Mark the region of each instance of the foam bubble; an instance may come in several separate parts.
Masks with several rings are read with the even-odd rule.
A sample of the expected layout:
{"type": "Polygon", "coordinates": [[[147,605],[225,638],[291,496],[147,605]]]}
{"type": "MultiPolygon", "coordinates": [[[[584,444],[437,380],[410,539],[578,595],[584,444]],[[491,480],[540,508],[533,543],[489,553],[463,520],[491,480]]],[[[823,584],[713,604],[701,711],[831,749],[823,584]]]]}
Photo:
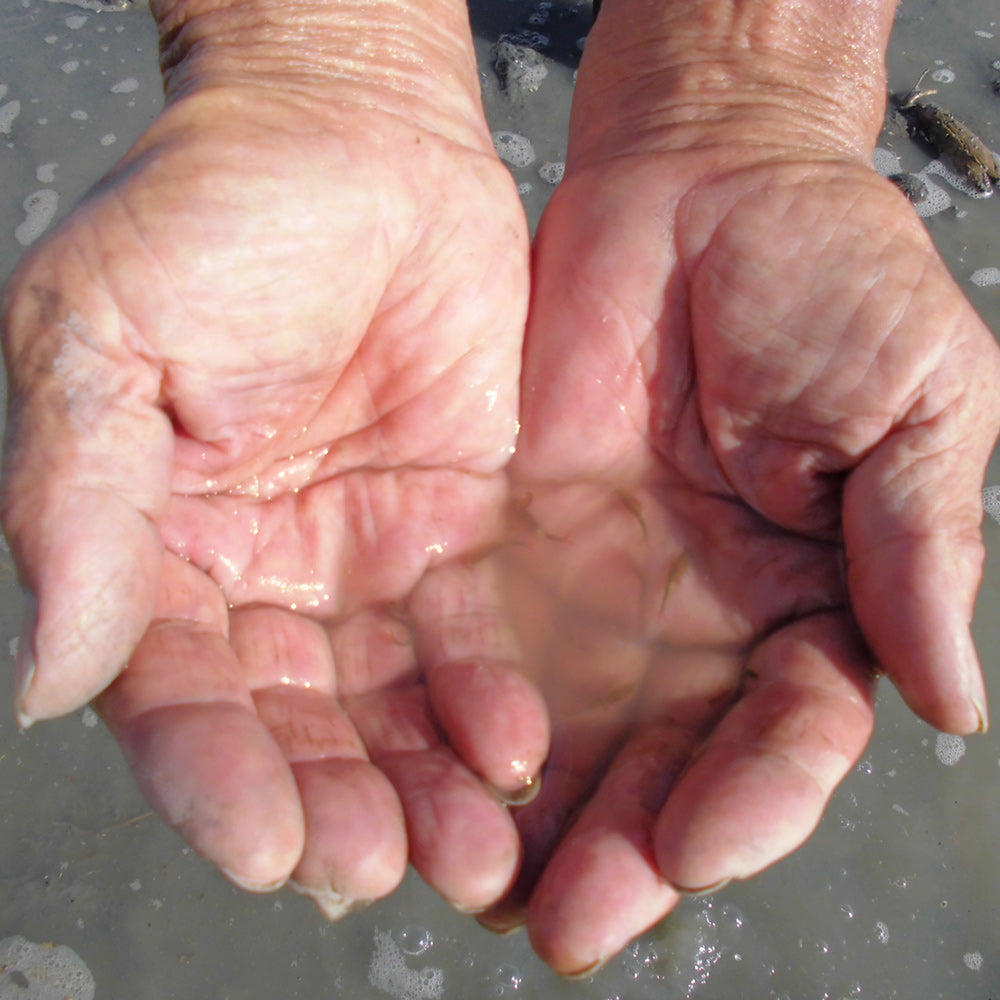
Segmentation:
{"type": "Polygon", "coordinates": [[[933,71],[930,75],[935,82],[942,83],[950,83],[954,81],[956,77],[954,71],[949,68],[943,68],[933,71]]]}
{"type": "Polygon", "coordinates": [[[55,180],[55,171],[59,164],[55,162],[39,165],[36,169],[36,178],[40,183],[47,184],[52,184],[55,180]]]}
{"type": "Polygon", "coordinates": [[[920,174],[932,174],[940,177],[957,190],[972,198],[981,199],[992,197],[992,191],[981,191],[969,180],[939,160],[932,160],[920,174]]]}
{"type": "Polygon", "coordinates": [[[411,969],[406,963],[405,956],[391,933],[376,928],[374,934],[375,947],[369,967],[369,981],[372,986],[398,1000],[437,1000],[443,995],[444,979],[442,970],[438,968],[411,969]]]}
{"type": "Polygon", "coordinates": [[[983,494],[984,511],[998,523],[1000,523],[1000,485],[991,485],[984,488],[983,494]]]}
{"type": "Polygon", "coordinates": [[[553,185],[558,185],[561,181],[563,177],[565,169],[565,162],[550,162],[546,161],[540,166],[538,172],[540,177],[547,183],[553,185]]]}
{"type": "Polygon", "coordinates": [[[877,940],[883,945],[887,945],[890,939],[890,935],[888,925],[882,920],[876,922],[875,929],[877,940]]]}
{"type": "Polygon", "coordinates": [[[60,69],[65,74],[70,74],[76,71],[80,66],[80,61],[76,59],[70,59],[61,64],[60,69]]]}
{"type": "Polygon", "coordinates": [[[929,169],[918,172],[916,176],[923,180],[927,190],[927,194],[921,202],[914,204],[914,208],[919,216],[925,218],[939,213],[949,208],[952,204],[951,198],[947,191],[939,185],[930,180],[928,176],[929,169]]]}
{"type": "Polygon", "coordinates": [[[977,971],[981,969],[983,964],[983,957],[981,953],[977,951],[969,952],[963,955],[963,962],[970,970],[977,971]]]}
{"type": "Polygon", "coordinates": [[[960,736],[944,733],[939,733],[936,738],[935,753],[939,761],[946,766],[955,766],[966,753],[966,741],[960,736]]]}
{"type": "Polygon", "coordinates": [[[36,944],[18,935],[0,940],[0,997],[21,1000],[64,1000],[68,997],[78,1000],[94,1000],[95,986],[92,974],[78,954],[65,945],[36,944]]]}
{"type": "Polygon", "coordinates": [[[118,94],[125,93],[131,93],[138,89],[139,85],[139,81],[133,77],[127,77],[117,82],[110,87],[110,92],[118,94]]]}
{"type": "Polygon", "coordinates": [[[994,267],[985,267],[976,270],[970,277],[970,281],[975,285],[979,287],[986,287],[1000,285],[1000,268],[994,267]]]}
{"type": "Polygon", "coordinates": [[[429,950],[433,945],[433,937],[430,931],[423,927],[412,925],[407,925],[402,928],[394,935],[400,949],[405,954],[411,956],[418,956],[429,950]]]}
{"type": "Polygon", "coordinates": [[[52,220],[58,207],[58,193],[51,189],[41,189],[28,196],[23,203],[23,208],[26,214],[24,221],[15,229],[15,237],[22,246],[27,246],[34,242],[42,233],[52,220]]]}
{"type": "Polygon", "coordinates": [[[66,18],[65,22],[66,26],[72,30],[77,30],[83,27],[88,22],[88,15],[71,15],[66,18]]]}
{"type": "Polygon", "coordinates": [[[495,967],[492,973],[493,995],[498,997],[519,991],[523,982],[523,976],[521,970],[516,966],[509,963],[502,963],[495,967]]]}
{"type": "Polygon", "coordinates": [[[888,176],[894,173],[900,172],[901,168],[900,161],[897,155],[882,147],[876,147],[873,153],[873,165],[876,171],[883,176],[888,176]]]}
{"type": "Polygon", "coordinates": [[[529,138],[510,131],[496,131],[492,136],[497,153],[504,162],[513,167],[522,167],[530,165],[537,158],[529,138]]]}
{"type": "Polygon", "coordinates": [[[0,134],[10,135],[13,123],[21,110],[21,104],[19,100],[12,100],[0,107],[0,134]]]}

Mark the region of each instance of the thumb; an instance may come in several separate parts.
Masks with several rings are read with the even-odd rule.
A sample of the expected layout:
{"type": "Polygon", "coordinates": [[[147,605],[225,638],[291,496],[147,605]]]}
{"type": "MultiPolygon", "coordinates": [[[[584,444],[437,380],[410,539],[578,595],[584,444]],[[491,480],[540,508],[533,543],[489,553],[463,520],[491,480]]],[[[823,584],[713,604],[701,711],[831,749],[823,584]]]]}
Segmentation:
{"type": "Polygon", "coordinates": [[[4,319],[4,350],[10,384],[0,514],[29,601],[18,652],[15,706],[21,725],[68,712],[87,702],[118,674],[148,624],[158,588],[163,546],[152,518],[167,500],[172,442],[171,422],[155,404],[160,390],[159,371],[130,347],[128,326],[113,305],[97,289],[92,275],[76,274],[72,264],[49,270],[34,258],[10,286],[4,319]],[[83,289],[70,297],[63,288],[83,289]]]}
{"type": "Polygon", "coordinates": [[[1000,411],[992,387],[997,377],[996,349],[982,353],[978,372],[969,370],[960,390],[933,414],[919,412],[928,405],[919,403],[906,422],[890,433],[849,476],[845,486],[843,520],[849,594],[855,614],[875,655],[912,709],[933,726],[956,733],[984,732],[987,726],[985,687],[970,628],[985,555],[982,533],[982,479],[1000,419],[1000,411]]]}

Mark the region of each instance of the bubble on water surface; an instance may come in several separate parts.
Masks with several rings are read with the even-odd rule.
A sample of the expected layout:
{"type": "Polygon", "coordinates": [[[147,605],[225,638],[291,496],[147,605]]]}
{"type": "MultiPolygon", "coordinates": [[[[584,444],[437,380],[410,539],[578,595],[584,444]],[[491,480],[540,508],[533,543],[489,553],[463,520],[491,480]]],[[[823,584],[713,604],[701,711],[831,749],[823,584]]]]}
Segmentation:
{"type": "Polygon", "coordinates": [[[394,934],[395,940],[403,953],[410,956],[418,956],[429,950],[433,944],[432,934],[426,928],[414,925],[406,925],[394,934]]]}
{"type": "Polygon", "coordinates": [[[956,77],[954,71],[949,68],[941,68],[934,71],[930,74],[931,79],[939,83],[950,83],[954,81],[956,77]]]}
{"type": "Polygon", "coordinates": [[[127,77],[117,82],[110,87],[110,92],[118,94],[135,92],[139,86],[139,81],[133,77],[127,77]]]}
{"type": "Polygon", "coordinates": [[[935,215],[949,208],[952,204],[951,198],[945,189],[931,181],[923,170],[915,175],[923,180],[927,190],[926,198],[913,206],[920,217],[925,218],[935,215]]]}
{"type": "Polygon", "coordinates": [[[983,503],[985,512],[998,523],[1000,523],[1000,485],[989,485],[984,488],[983,493],[983,503]]]}
{"type": "Polygon", "coordinates": [[[957,190],[974,199],[983,199],[992,197],[992,191],[983,191],[978,188],[965,176],[957,172],[940,160],[934,159],[917,175],[924,177],[926,183],[926,175],[932,174],[940,177],[957,190]]]}
{"type": "Polygon", "coordinates": [[[58,195],[56,191],[49,189],[41,189],[30,194],[23,203],[23,208],[26,214],[24,221],[15,229],[15,239],[23,246],[27,246],[34,242],[44,231],[52,220],[58,207],[58,195]]]}
{"type": "Polygon", "coordinates": [[[0,940],[0,1000],[94,1000],[95,984],[92,974],[78,954],[66,945],[36,944],[19,935],[0,940]]]}
{"type": "Polygon", "coordinates": [[[494,145],[499,156],[504,162],[513,167],[522,167],[530,165],[537,158],[532,145],[528,137],[509,131],[500,130],[493,133],[494,145]]]}
{"type": "Polygon", "coordinates": [[[901,165],[898,156],[889,150],[882,147],[876,147],[873,153],[872,163],[876,171],[883,176],[888,176],[892,174],[897,173],[901,170],[901,165]]]}
{"type": "Polygon", "coordinates": [[[966,749],[965,740],[960,736],[943,733],[938,733],[935,744],[935,753],[939,761],[946,766],[954,766],[965,755],[966,749]]]}
{"type": "Polygon", "coordinates": [[[971,283],[979,287],[988,287],[1000,285],[1000,268],[996,267],[985,267],[975,270],[970,277],[971,283]]]}
{"type": "Polygon", "coordinates": [[[87,15],[71,15],[66,18],[65,22],[66,26],[72,30],[78,30],[84,26],[87,23],[88,19],[87,15]]]}
{"type": "Polygon", "coordinates": [[[493,971],[491,979],[493,984],[493,995],[499,997],[509,995],[520,990],[523,980],[523,975],[518,967],[509,963],[500,963],[493,971]]]}
{"type": "Polygon", "coordinates": [[[0,107],[0,134],[9,135],[14,122],[21,110],[21,104],[19,100],[12,100],[1,106],[0,107]]]}
{"type": "Polygon", "coordinates": [[[369,966],[369,981],[373,987],[391,996],[396,1000],[436,1000],[443,995],[444,982],[442,969],[436,968],[411,969],[407,964],[404,954],[390,932],[375,928],[374,937],[375,948],[369,966]]]}
{"type": "Polygon", "coordinates": [[[545,162],[539,168],[538,172],[540,177],[547,183],[553,185],[558,185],[563,178],[565,169],[565,162],[545,162]]]}
{"type": "Polygon", "coordinates": [[[876,939],[883,945],[888,944],[890,936],[888,925],[883,921],[876,921],[875,927],[876,939]]]}
{"type": "Polygon", "coordinates": [[[971,970],[978,971],[982,968],[983,962],[983,956],[979,951],[969,952],[963,955],[963,963],[971,970]]]}

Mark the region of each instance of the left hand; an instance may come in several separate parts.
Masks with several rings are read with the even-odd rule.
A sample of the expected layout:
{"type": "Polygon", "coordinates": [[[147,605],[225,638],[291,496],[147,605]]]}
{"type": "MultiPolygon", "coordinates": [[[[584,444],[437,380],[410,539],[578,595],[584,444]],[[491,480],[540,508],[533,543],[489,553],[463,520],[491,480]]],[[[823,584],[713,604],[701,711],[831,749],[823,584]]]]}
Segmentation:
{"type": "Polygon", "coordinates": [[[984,555],[980,532],[982,475],[1000,422],[997,345],[950,276],[907,201],[865,164],[876,132],[870,121],[836,154],[827,136],[753,123],[755,142],[739,142],[740,112],[680,150],[650,148],[648,131],[607,151],[593,141],[601,113],[581,70],[570,162],[539,229],[523,381],[522,432],[514,465],[523,501],[519,541],[503,552],[514,580],[524,643],[553,713],[553,749],[541,796],[517,815],[527,855],[520,891],[483,920],[498,928],[526,919],[537,951],[558,971],[577,974],[597,966],[674,907],[682,894],[755,874],[804,842],[872,734],[876,674],[887,671],[915,712],[940,728],[965,734],[985,726],[985,693],[968,627],[984,555]]]}

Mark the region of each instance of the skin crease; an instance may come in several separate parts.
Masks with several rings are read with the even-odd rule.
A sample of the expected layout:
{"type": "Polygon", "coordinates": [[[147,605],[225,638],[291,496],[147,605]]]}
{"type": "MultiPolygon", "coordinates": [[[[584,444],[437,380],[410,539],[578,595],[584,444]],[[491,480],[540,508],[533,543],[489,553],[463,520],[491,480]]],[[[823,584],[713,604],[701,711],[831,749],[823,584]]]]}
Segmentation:
{"type": "Polygon", "coordinates": [[[886,671],[915,711],[936,726],[964,734],[985,726],[985,692],[968,628],[984,555],[980,533],[982,476],[999,427],[997,345],[953,281],[903,196],[869,168],[886,92],[882,59],[892,15],[891,5],[856,5],[838,20],[811,4],[662,4],[662,37],[651,4],[608,0],[589,40],[577,83],[566,177],[551,200],[536,239],[522,390],[522,429],[512,473],[521,502],[515,544],[503,552],[518,633],[552,713],[553,745],[542,793],[516,815],[526,854],[519,885],[480,921],[501,931],[525,922],[537,953],[563,974],[587,975],[675,907],[684,891],[702,891],[753,875],[800,845],[815,828],[835,787],[859,758],[873,730],[876,676],[886,671]],[[691,41],[716,31],[717,60],[691,41]],[[837,49],[849,56],[813,62],[824,41],[837,49]],[[816,67],[838,64],[824,87],[816,67]]]}
{"type": "Polygon", "coordinates": [[[11,393],[3,500],[4,527],[37,610],[20,645],[18,709],[24,722],[70,711],[94,697],[148,797],[168,822],[241,886],[272,889],[290,878],[332,917],[394,889],[410,861],[456,907],[481,909],[506,890],[519,864],[520,844],[501,796],[522,795],[548,753],[547,716],[536,691],[513,670],[516,644],[498,614],[496,586],[475,562],[502,524],[507,490],[503,470],[514,445],[521,341],[528,295],[527,228],[512,179],[496,157],[482,115],[470,37],[455,49],[449,25],[469,26],[463,5],[436,4],[399,26],[400,5],[366,5],[362,26],[379,25],[392,64],[360,76],[363,52],[342,63],[353,7],[325,9],[332,24],[308,67],[296,24],[279,25],[266,4],[201,10],[162,4],[168,108],[54,236],[28,254],[6,293],[5,338],[11,393]]]}
{"type": "Polygon", "coordinates": [[[919,715],[948,730],[971,733],[985,721],[985,696],[967,628],[982,561],[979,486],[998,425],[997,350],[901,195],[868,168],[886,91],[882,59],[893,14],[889,3],[606,1],[580,70],[567,171],[537,237],[517,408],[529,274],[526,229],[512,180],[492,153],[463,5],[158,3],[170,106],[119,167],[20,268],[7,292],[4,333],[11,388],[3,498],[3,526],[36,609],[21,644],[18,708],[25,720],[69,712],[94,696],[152,804],[240,885],[270,889],[289,877],[332,918],[393,889],[409,859],[446,899],[500,930],[525,921],[538,954],[563,974],[591,970],[674,907],[681,893],[752,875],[802,843],[872,733],[875,674],[886,671],[919,715]],[[549,755],[540,796],[515,811],[498,801],[521,794],[549,755]]]}

